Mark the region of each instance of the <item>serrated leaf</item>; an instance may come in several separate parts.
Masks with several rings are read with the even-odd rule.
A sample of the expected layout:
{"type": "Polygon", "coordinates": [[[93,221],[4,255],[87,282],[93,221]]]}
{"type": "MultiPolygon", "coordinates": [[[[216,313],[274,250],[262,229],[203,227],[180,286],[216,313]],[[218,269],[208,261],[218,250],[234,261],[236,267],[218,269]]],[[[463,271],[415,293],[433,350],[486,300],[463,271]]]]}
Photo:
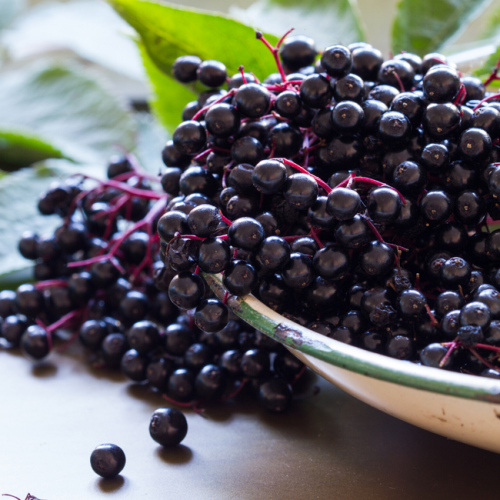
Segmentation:
{"type": "Polygon", "coordinates": [[[64,156],[60,150],[54,147],[42,138],[35,136],[29,131],[6,131],[0,129],[0,169],[9,171],[18,169],[49,158],[63,158],[64,156]]]}
{"type": "Polygon", "coordinates": [[[117,151],[116,147],[121,146],[130,150],[134,148],[135,130],[133,119],[122,103],[98,81],[95,75],[86,73],[79,68],[53,66],[46,63],[34,63],[14,69],[5,70],[0,73],[0,130],[11,131],[26,130],[30,136],[38,137],[67,158],[80,162],[92,163],[106,160],[109,156],[117,151]]]}
{"type": "Polygon", "coordinates": [[[182,111],[186,104],[190,101],[196,100],[197,94],[184,86],[160,70],[153,61],[146,50],[144,44],[138,43],[144,66],[148,77],[151,92],[150,105],[155,115],[162,124],[172,133],[181,120],[182,111]]]}
{"type": "Polygon", "coordinates": [[[309,36],[315,40],[318,49],[322,49],[327,46],[336,43],[348,44],[352,42],[364,40],[365,36],[356,0],[259,0],[246,9],[234,6],[230,10],[230,14],[241,21],[254,27],[280,36],[291,28],[295,27],[294,34],[300,34],[309,36]]]}
{"type": "Polygon", "coordinates": [[[392,51],[397,53],[403,50],[416,53],[421,55],[438,50],[467,27],[486,6],[490,4],[492,0],[400,0],[397,6],[397,10],[392,29],[392,51]]]}
{"type": "MultiPolygon", "coordinates": [[[[35,231],[39,234],[49,233],[61,224],[61,218],[57,216],[43,216],[38,212],[37,203],[39,196],[54,181],[66,178],[75,173],[75,165],[63,160],[51,160],[13,173],[0,178],[0,235],[0,281],[4,275],[31,267],[34,263],[23,258],[18,252],[17,247],[21,234],[27,230],[35,231]]],[[[85,166],[85,171],[90,175],[104,177],[104,167],[85,166]]]]}
{"type": "MultiPolygon", "coordinates": [[[[169,3],[149,0],[108,0],[121,16],[138,32],[151,59],[165,74],[170,75],[173,63],[177,57],[184,55],[196,55],[204,60],[215,59],[224,63],[230,75],[237,73],[239,65],[244,65],[246,70],[254,73],[260,80],[276,70],[273,57],[263,44],[255,39],[255,32],[252,28],[221,14],[216,14],[194,9],[184,9],[169,3]]],[[[277,41],[276,37],[269,35],[269,40],[273,45],[277,41]]]]}

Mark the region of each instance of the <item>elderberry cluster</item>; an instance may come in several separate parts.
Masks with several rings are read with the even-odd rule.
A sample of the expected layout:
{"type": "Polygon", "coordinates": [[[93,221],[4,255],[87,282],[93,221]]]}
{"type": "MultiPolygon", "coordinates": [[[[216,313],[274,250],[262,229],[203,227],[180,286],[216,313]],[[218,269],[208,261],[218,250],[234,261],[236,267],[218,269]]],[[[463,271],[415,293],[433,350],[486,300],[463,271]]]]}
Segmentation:
{"type": "Polygon", "coordinates": [[[37,283],[0,293],[1,338],[10,346],[19,346],[37,360],[77,339],[94,354],[94,362],[121,369],[134,382],[145,382],[181,406],[230,398],[248,383],[268,410],[282,411],[291,403],[292,385],[303,371],[303,365],[277,343],[245,324],[226,308],[232,299],[252,294],[275,311],[329,338],[402,360],[499,378],[500,324],[500,230],[490,232],[489,223],[500,219],[500,96],[488,93],[479,79],[462,76],[442,54],[415,55],[406,52],[384,61],[380,52],[368,44],[333,45],[318,53],[311,38],[284,36],[273,48],[259,32],[256,37],[270,49],[279,70],[261,82],[244,68],[229,78],[223,64],[190,56],[179,57],[173,67],[174,77],[184,84],[197,80],[210,89],[185,107],[181,122],[161,153],[166,168],[158,178],[143,172],[132,155],[110,161],[106,182],[80,175],[54,186],[40,197],[39,208],[44,215],[58,214],[64,221],[52,235],[25,234],[18,245],[23,256],[34,261],[37,283]],[[216,297],[204,280],[204,274],[221,274],[225,292],[216,297]]]}

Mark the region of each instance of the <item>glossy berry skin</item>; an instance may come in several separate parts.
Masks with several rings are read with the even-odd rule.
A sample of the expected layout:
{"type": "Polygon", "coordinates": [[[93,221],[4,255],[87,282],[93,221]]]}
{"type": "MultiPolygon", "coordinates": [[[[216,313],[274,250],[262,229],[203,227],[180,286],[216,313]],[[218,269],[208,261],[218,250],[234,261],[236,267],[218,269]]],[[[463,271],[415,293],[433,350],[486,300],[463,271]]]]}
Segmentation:
{"type": "Polygon", "coordinates": [[[104,338],[101,349],[103,358],[107,366],[111,368],[119,368],[120,366],[121,359],[125,353],[128,349],[128,346],[126,338],[123,334],[119,333],[111,333],[104,338]]]}
{"type": "Polygon", "coordinates": [[[457,95],[461,84],[459,75],[451,66],[440,65],[432,68],[427,72],[423,80],[423,89],[425,97],[432,102],[442,103],[452,101],[457,95]]]}
{"type": "Polygon", "coordinates": [[[353,101],[342,101],[333,108],[332,115],[332,123],[335,130],[340,133],[347,134],[358,132],[362,127],[364,120],[364,110],[360,105],[353,101]]]}
{"type": "Polygon", "coordinates": [[[447,220],[452,213],[453,209],[453,203],[451,198],[443,191],[429,191],[422,196],[420,200],[420,211],[424,219],[424,220],[438,224],[447,220]]]}
{"type": "Polygon", "coordinates": [[[235,141],[231,148],[231,157],[236,164],[246,164],[255,165],[265,158],[263,146],[258,140],[250,136],[245,136],[235,141]]]}
{"type": "Polygon", "coordinates": [[[202,301],[196,309],[194,316],[194,320],[197,327],[206,332],[211,333],[217,332],[223,329],[227,324],[229,315],[227,307],[223,303],[216,299],[207,299],[202,301]]]}
{"type": "Polygon", "coordinates": [[[302,105],[302,101],[299,95],[292,91],[285,91],[280,93],[274,102],[274,106],[276,110],[282,117],[287,118],[293,118],[297,116],[300,112],[302,105]]]}
{"type": "Polygon", "coordinates": [[[232,102],[241,115],[248,118],[259,118],[267,113],[270,106],[270,94],[268,90],[261,85],[254,83],[249,83],[241,86],[237,91],[232,102]]]}
{"type": "Polygon", "coordinates": [[[394,265],[394,253],[391,247],[390,247],[384,243],[377,241],[372,241],[363,249],[359,257],[359,262],[362,270],[369,276],[380,276],[387,273],[394,265]]]}
{"type": "Polygon", "coordinates": [[[316,202],[309,208],[308,213],[308,219],[311,224],[315,227],[325,229],[331,229],[335,224],[335,218],[327,212],[327,208],[328,198],[325,196],[318,196],[316,202]]]}
{"type": "Polygon", "coordinates": [[[107,178],[111,179],[125,173],[131,172],[133,169],[128,159],[126,157],[115,155],[110,158],[108,165],[107,174],[107,178]]]}
{"type": "Polygon", "coordinates": [[[424,112],[422,123],[424,131],[425,132],[434,139],[441,140],[449,136],[456,131],[457,131],[460,124],[460,112],[456,106],[450,103],[430,103],[424,112]]]}
{"type": "Polygon", "coordinates": [[[269,149],[274,150],[273,157],[292,157],[297,154],[302,146],[302,135],[297,127],[285,122],[281,122],[274,126],[269,133],[267,142],[269,149]]]}
{"type": "Polygon", "coordinates": [[[370,46],[371,47],[361,47],[357,48],[352,51],[352,73],[356,74],[366,81],[373,81],[377,79],[378,72],[383,62],[383,57],[380,51],[370,46]]]}
{"type": "Polygon", "coordinates": [[[255,256],[256,260],[260,266],[267,270],[275,272],[281,270],[287,263],[291,254],[290,245],[283,239],[276,236],[271,236],[264,239],[256,251],[255,256]]]}
{"type": "Polygon", "coordinates": [[[230,261],[231,253],[229,245],[225,241],[218,238],[206,238],[200,245],[198,251],[198,265],[202,271],[212,274],[223,272],[230,261]]]}
{"type": "Polygon", "coordinates": [[[190,232],[195,235],[202,238],[208,238],[214,233],[222,219],[219,209],[211,205],[203,204],[191,210],[186,219],[190,232]]]}
{"type": "Polygon", "coordinates": [[[254,378],[259,378],[267,375],[270,368],[270,360],[269,355],[265,350],[258,348],[246,350],[241,359],[241,370],[244,376],[254,378]]]}
{"type": "Polygon", "coordinates": [[[199,372],[205,365],[210,363],[213,358],[213,353],[210,347],[205,344],[201,343],[195,343],[190,346],[184,354],[184,362],[187,368],[195,372],[199,372]]]}
{"type": "Polygon", "coordinates": [[[396,359],[405,360],[409,360],[412,358],[414,351],[414,345],[412,338],[405,336],[401,335],[397,335],[390,338],[387,342],[385,348],[385,352],[387,355],[396,359]]]}
{"type": "Polygon", "coordinates": [[[500,319],[500,292],[494,289],[487,289],[489,290],[484,290],[479,293],[475,294],[474,299],[475,301],[482,302],[487,305],[490,309],[492,319],[500,319]]]}
{"type": "Polygon", "coordinates": [[[122,373],[130,380],[136,382],[142,382],[146,380],[146,372],[148,361],[147,357],[140,354],[134,349],[129,349],[123,356],[120,363],[120,368],[122,373]]]}
{"type": "Polygon", "coordinates": [[[173,304],[182,309],[186,309],[188,310],[197,307],[203,298],[205,292],[204,281],[200,276],[189,272],[183,272],[173,278],[169,286],[169,297],[173,304]]]}
{"type": "Polygon", "coordinates": [[[4,339],[12,346],[17,347],[21,340],[22,335],[26,330],[28,326],[28,320],[24,315],[18,314],[8,316],[1,322],[0,320],[0,337],[4,339]]]}
{"type": "Polygon", "coordinates": [[[94,449],[91,455],[90,460],[91,466],[94,472],[100,476],[107,479],[116,477],[124,468],[126,461],[125,455],[122,449],[116,445],[112,444],[103,444],[94,449]]]}
{"type": "Polygon", "coordinates": [[[411,320],[419,318],[425,310],[426,300],[422,293],[414,289],[409,289],[401,292],[396,301],[396,307],[401,318],[407,320],[411,320]]]}
{"type": "Polygon", "coordinates": [[[288,302],[291,298],[291,291],[285,284],[280,275],[273,275],[264,278],[260,281],[259,290],[259,297],[262,302],[269,307],[277,312],[283,312],[288,304],[288,302]]]}
{"type": "Polygon", "coordinates": [[[249,217],[244,217],[238,219],[232,223],[228,230],[228,243],[235,248],[240,248],[246,250],[253,250],[257,248],[265,237],[264,229],[258,221],[249,217]]]}
{"type": "Polygon", "coordinates": [[[313,265],[315,270],[318,275],[325,279],[332,280],[339,280],[346,276],[351,267],[351,260],[348,252],[337,245],[330,245],[319,250],[315,255],[313,261],[313,265]]]}
{"type": "Polygon", "coordinates": [[[16,300],[15,302],[17,310],[21,313],[29,317],[36,317],[42,309],[44,305],[44,301],[43,294],[34,286],[30,284],[24,284],[19,286],[16,292],[16,300]]]}
{"type": "Polygon", "coordinates": [[[201,62],[197,69],[197,77],[200,82],[204,85],[212,88],[219,87],[226,82],[227,72],[226,68],[224,64],[218,61],[210,60],[205,61],[201,62]]]}
{"type": "Polygon", "coordinates": [[[300,173],[292,174],[287,180],[284,186],[284,196],[287,202],[298,209],[305,209],[313,205],[316,200],[318,193],[318,184],[313,178],[306,174],[300,173]]]}
{"type": "Polygon", "coordinates": [[[410,90],[413,85],[414,71],[412,66],[404,60],[391,59],[386,61],[382,64],[378,73],[378,79],[382,84],[391,85],[402,92],[405,90],[410,90]],[[402,83],[403,87],[402,89],[400,82],[402,83]],[[397,74],[398,78],[394,75],[397,74]]]}
{"type": "Polygon", "coordinates": [[[488,158],[492,149],[492,144],[491,137],[484,130],[477,128],[470,128],[463,132],[459,141],[459,151],[462,157],[465,161],[470,163],[481,162],[488,158]]]}
{"type": "Polygon", "coordinates": [[[448,150],[444,144],[435,144],[431,143],[431,144],[426,145],[421,154],[420,163],[430,174],[441,174],[446,171],[446,170],[449,165],[450,156],[448,150]]]}
{"type": "Polygon", "coordinates": [[[408,139],[411,133],[411,124],[407,117],[401,113],[394,111],[388,111],[382,115],[378,124],[377,132],[380,139],[388,144],[404,142],[408,139]]]}
{"type": "Polygon", "coordinates": [[[191,155],[199,152],[206,142],[206,133],[202,124],[196,121],[191,120],[180,123],[174,132],[173,137],[173,143],[180,153],[188,155],[191,155]]]}
{"type": "Polygon", "coordinates": [[[314,74],[307,77],[300,85],[300,96],[303,102],[308,106],[315,109],[319,109],[329,104],[332,96],[331,92],[330,83],[328,79],[322,75],[314,74]]]}
{"type": "Polygon", "coordinates": [[[186,435],[188,429],[187,420],[182,412],[174,408],[161,408],[156,410],[151,417],[149,429],[152,439],[164,447],[171,447],[179,445],[186,435]]]}
{"type": "Polygon", "coordinates": [[[337,102],[346,101],[353,101],[359,103],[363,100],[365,94],[364,83],[358,75],[350,74],[340,79],[335,82],[336,83],[331,82],[333,89],[333,96],[337,102]]]}
{"type": "Polygon", "coordinates": [[[465,260],[459,257],[453,257],[445,262],[441,268],[439,273],[440,279],[444,287],[448,289],[458,289],[459,286],[465,287],[470,280],[471,272],[471,267],[465,260]]]}
{"type": "Polygon", "coordinates": [[[401,211],[401,207],[402,205],[400,197],[395,190],[385,187],[379,187],[371,191],[366,202],[368,212],[373,221],[378,223],[385,224],[393,223],[398,217],[401,211]]]}
{"type": "Polygon", "coordinates": [[[238,296],[243,296],[252,292],[258,284],[258,278],[256,270],[251,265],[244,261],[240,260],[233,260],[228,265],[224,273],[223,282],[224,287],[232,294],[238,296]]]}
{"type": "Polygon", "coordinates": [[[296,71],[313,63],[317,53],[314,44],[314,40],[305,36],[297,35],[299,36],[290,36],[285,39],[280,48],[280,52],[279,52],[281,59],[287,68],[292,71],[296,71]]]}
{"type": "Polygon", "coordinates": [[[439,294],[436,300],[435,306],[436,314],[441,317],[447,314],[452,311],[461,309],[465,303],[464,299],[459,293],[452,291],[446,291],[439,294]]]}
{"type": "Polygon", "coordinates": [[[482,328],[486,328],[489,324],[491,320],[491,311],[489,307],[485,304],[481,302],[474,301],[466,305],[461,309],[459,318],[461,326],[477,326],[482,328]]]}
{"type": "Polygon", "coordinates": [[[310,307],[316,311],[322,312],[331,310],[336,308],[339,302],[343,297],[343,289],[340,281],[338,284],[330,280],[326,280],[318,276],[314,280],[312,284],[306,289],[305,297],[305,301],[308,307],[310,307]]]}
{"type": "Polygon", "coordinates": [[[268,381],[267,381],[260,385],[258,397],[260,402],[266,410],[275,413],[280,413],[286,411],[289,407],[292,401],[292,397],[293,395],[292,390],[285,379],[281,378],[274,378],[268,381]]]}
{"type": "Polygon", "coordinates": [[[194,384],[195,375],[190,369],[182,368],[178,368],[169,376],[167,391],[168,395],[172,398],[179,401],[190,401],[194,396],[195,391],[194,384]]]}
{"type": "Polygon", "coordinates": [[[288,262],[281,274],[286,285],[294,289],[303,289],[308,287],[313,282],[314,278],[313,262],[310,257],[300,253],[292,253],[288,262]]]}
{"type": "Polygon", "coordinates": [[[16,313],[15,308],[16,292],[12,290],[4,290],[0,292],[0,317],[5,318],[16,313]]]}
{"type": "Polygon", "coordinates": [[[331,107],[326,107],[317,111],[311,123],[311,128],[315,135],[323,139],[332,139],[335,133],[332,120],[331,111],[331,107]]]}
{"type": "Polygon", "coordinates": [[[177,356],[182,356],[194,341],[194,334],[188,327],[178,323],[173,323],[166,328],[163,340],[165,350],[170,354],[177,356]]]}
{"type": "Polygon", "coordinates": [[[376,85],[368,94],[367,98],[370,100],[377,100],[383,103],[389,108],[391,104],[396,95],[397,95],[401,92],[398,89],[390,85],[376,85]]]}
{"type": "Polygon", "coordinates": [[[162,159],[167,167],[176,167],[183,168],[189,165],[191,160],[190,156],[182,154],[174,145],[173,141],[169,140],[162,151],[162,159]]]}
{"type": "Polygon", "coordinates": [[[418,95],[410,92],[404,92],[397,95],[392,102],[390,107],[391,111],[396,111],[405,115],[413,126],[419,126],[423,115],[424,107],[424,102],[418,95]]]}
{"type": "Polygon", "coordinates": [[[350,249],[355,249],[363,247],[371,238],[372,234],[364,218],[358,215],[356,215],[350,220],[341,221],[335,231],[335,238],[338,243],[345,248],[350,249]]]}
{"type": "Polygon", "coordinates": [[[448,369],[452,367],[454,363],[454,355],[449,356],[442,367],[441,362],[448,352],[448,348],[438,343],[432,343],[425,347],[421,352],[420,356],[420,360],[423,365],[431,367],[438,368],[448,369]]]}
{"type": "Polygon", "coordinates": [[[219,137],[228,137],[234,135],[239,130],[240,124],[240,118],[239,113],[236,108],[229,104],[223,103],[219,103],[211,106],[208,110],[205,117],[206,126],[209,133],[219,137]]]}
{"type": "Polygon", "coordinates": [[[346,47],[342,45],[334,45],[325,48],[321,56],[321,64],[329,76],[337,78],[341,78],[346,75],[351,71],[352,63],[352,56],[350,50],[346,47]]]}
{"type": "Polygon", "coordinates": [[[197,70],[202,61],[199,57],[195,56],[181,56],[176,59],[173,65],[172,69],[174,78],[178,81],[182,83],[189,83],[197,80],[197,70]]]}
{"type": "Polygon", "coordinates": [[[21,349],[27,356],[35,360],[40,360],[46,357],[50,352],[51,343],[49,339],[49,335],[45,329],[38,325],[32,325],[27,328],[21,338],[21,349]]]}
{"type": "Polygon", "coordinates": [[[139,354],[143,355],[152,351],[161,344],[161,337],[158,328],[153,322],[145,320],[137,322],[127,331],[126,337],[131,348],[136,350],[139,354]]]}
{"type": "Polygon", "coordinates": [[[205,401],[214,401],[223,395],[226,384],[226,379],[225,374],[219,366],[211,364],[208,364],[202,368],[196,377],[195,382],[196,395],[201,399],[205,401]]]}
{"type": "Polygon", "coordinates": [[[265,194],[272,194],[280,191],[287,179],[287,171],[285,166],[283,163],[276,160],[263,160],[256,165],[252,173],[252,182],[254,187],[259,191],[265,194]]]}
{"type": "Polygon", "coordinates": [[[467,226],[475,226],[481,223],[486,215],[486,205],[483,199],[475,191],[466,190],[461,193],[455,198],[454,215],[457,221],[467,226]]]}
{"type": "Polygon", "coordinates": [[[30,260],[34,260],[38,257],[37,252],[38,235],[35,232],[27,231],[23,233],[18,245],[18,249],[23,257],[30,260]]]}
{"type": "Polygon", "coordinates": [[[419,164],[411,161],[404,161],[392,172],[392,185],[399,191],[404,194],[412,194],[417,195],[420,193],[427,183],[427,173],[419,164]]]}
{"type": "Polygon", "coordinates": [[[149,302],[147,297],[144,293],[134,290],[132,290],[127,292],[123,299],[120,302],[119,308],[124,322],[127,324],[131,324],[144,319],[149,309],[149,302]]]}
{"type": "Polygon", "coordinates": [[[335,188],[329,193],[326,208],[328,213],[338,220],[350,220],[358,213],[361,207],[361,199],[358,193],[352,189],[342,188],[335,188]]]}
{"type": "Polygon", "coordinates": [[[89,320],[82,324],[80,329],[79,336],[81,343],[86,347],[94,352],[99,350],[105,337],[107,336],[109,332],[107,326],[105,322],[100,320],[89,320]]]}

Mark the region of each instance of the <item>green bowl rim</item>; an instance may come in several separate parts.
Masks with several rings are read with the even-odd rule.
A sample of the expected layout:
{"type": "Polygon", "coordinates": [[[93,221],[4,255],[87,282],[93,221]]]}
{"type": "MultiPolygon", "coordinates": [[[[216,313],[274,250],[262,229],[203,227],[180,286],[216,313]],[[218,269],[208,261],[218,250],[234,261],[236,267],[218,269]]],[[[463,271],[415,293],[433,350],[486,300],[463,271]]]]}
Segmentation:
{"type": "MultiPolygon", "coordinates": [[[[280,343],[333,365],[365,376],[400,385],[426,391],[474,400],[500,404],[500,381],[423,366],[406,361],[398,360],[345,344],[312,331],[280,315],[251,295],[240,298],[231,295],[227,296],[227,305],[235,314],[252,326],[280,343]]],[[[219,299],[223,300],[226,291],[222,284],[222,276],[202,273],[206,282],[219,299]]]]}

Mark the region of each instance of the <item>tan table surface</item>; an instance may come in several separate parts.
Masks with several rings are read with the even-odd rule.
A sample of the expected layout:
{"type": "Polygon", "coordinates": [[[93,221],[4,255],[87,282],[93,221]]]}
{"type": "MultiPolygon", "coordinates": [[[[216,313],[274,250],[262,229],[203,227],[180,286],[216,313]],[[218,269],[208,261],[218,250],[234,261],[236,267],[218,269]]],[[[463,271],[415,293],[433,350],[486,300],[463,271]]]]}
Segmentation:
{"type": "Polygon", "coordinates": [[[277,415],[266,413],[246,398],[207,409],[207,419],[187,410],[188,433],[180,449],[162,450],[148,435],[149,416],[157,408],[165,405],[160,397],[142,386],[128,384],[120,375],[92,369],[82,363],[78,352],[54,356],[50,363],[36,367],[19,355],[0,351],[0,493],[10,493],[23,499],[28,492],[47,500],[72,500],[101,498],[132,499],[212,500],[377,499],[386,500],[499,498],[500,456],[445,439],[402,422],[369,407],[311,373],[302,384],[303,393],[296,399],[290,413],[277,415]],[[122,478],[101,481],[90,468],[89,459],[94,446],[108,442],[118,444],[126,452],[127,462],[122,478]],[[317,384],[321,392],[314,397],[312,387],[317,384]]]}

